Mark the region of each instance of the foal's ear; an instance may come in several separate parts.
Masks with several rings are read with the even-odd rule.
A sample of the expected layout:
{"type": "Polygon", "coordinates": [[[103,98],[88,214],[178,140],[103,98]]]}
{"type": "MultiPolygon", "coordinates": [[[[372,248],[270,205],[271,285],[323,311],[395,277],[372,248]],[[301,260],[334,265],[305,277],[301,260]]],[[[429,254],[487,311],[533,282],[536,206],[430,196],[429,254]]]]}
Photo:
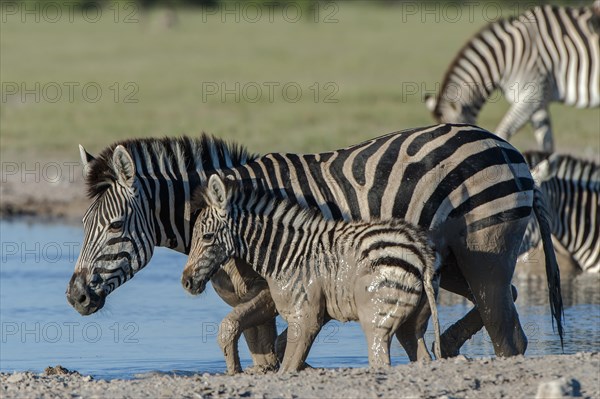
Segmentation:
{"type": "Polygon", "coordinates": [[[227,206],[228,198],[228,193],[225,184],[219,175],[215,174],[210,176],[208,183],[208,198],[213,206],[225,210],[227,206]]]}
{"type": "Polygon", "coordinates": [[[551,156],[538,163],[532,170],[532,174],[535,180],[539,185],[543,182],[551,179],[557,174],[559,161],[558,161],[557,157],[551,155],[551,156]]]}
{"type": "Polygon", "coordinates": [[[429,111],[432,112],[435,110],[437,104],[437,100],[435,95],[430,94],[426,94],[423,99],[426,106],[429,111]]]}

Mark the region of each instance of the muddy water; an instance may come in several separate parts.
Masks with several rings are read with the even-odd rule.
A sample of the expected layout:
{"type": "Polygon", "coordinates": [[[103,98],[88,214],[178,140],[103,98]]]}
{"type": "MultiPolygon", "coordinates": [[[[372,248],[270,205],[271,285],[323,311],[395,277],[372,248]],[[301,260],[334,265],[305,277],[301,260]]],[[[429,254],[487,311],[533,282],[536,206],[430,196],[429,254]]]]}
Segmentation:
{"type": "MultiPolygon", "coordinates": [[[[131,377],[138,373],[152,371],[221,372],[226,369],[216,342],[217,325],[230,309],[209,287],[201,297],[191,297],[181,288],[179,280],[186,258],[170,250],[158,248],[149,266],[108,298],[106,308],[94,315],[82,317],[67,304],[65,290],[81,245],[82,233],[80,228],[68,226],[1,222],[0,227],[1,252],[0,283],[0,314],[1,330],[0,371],[25,370],[42,371],[46,366],[60,364],[67,368],[104,378],[131,377]]],[[[600,351],[600,279],[596,276],[580,276],[563,281],[566,324],[565,352],[600,351]]],[[[561,353],[560,343],[552,328],[544,279],[518,280],[519,297],[517,303],[521,321],[529,337],[528,357],[561,353]]],[[[364,337],[358,324],[332,322],[323,328],[309,356],[309,364],[322,367],[360,367],[368,364],[364,337]]],[[[471,309],[469,303],[449,294],[441,295],[439,310],[442,326],[447,326],[471,309]]],[[[479,332],[465,346],[462,354],[475,357],[493,355],[493,350],[489,338],[484,332],[479,332]]],[[[392,345],[392,361],[396,364],[408,361],[401,347],[395,341],[392,345]]],[[[241,355],[244,366],[250,364],[250,357],[242,341],[241,355]]],[[[278,321],[279,329],[285,326],[284,322],[278,321]]]]}

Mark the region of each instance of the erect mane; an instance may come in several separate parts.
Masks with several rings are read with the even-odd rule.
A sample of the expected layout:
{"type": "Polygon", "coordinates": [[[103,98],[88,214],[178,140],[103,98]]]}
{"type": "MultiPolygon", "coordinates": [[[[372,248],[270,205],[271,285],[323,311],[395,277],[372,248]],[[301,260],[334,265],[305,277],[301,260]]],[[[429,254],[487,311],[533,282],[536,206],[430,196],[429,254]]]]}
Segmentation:
{"type": "MultiPolygon", "coordinates": [[[[114,149],[119,145],[125,147],[136,163],[148,164],[150,161],[153,170],[167,171],[172,175],[176,176],[178,171],[192,172],[199,170],[209,171],[238,166],[256,158],[256,154],[249,153],[246,148],[235,143],[229,143],[221,139],[203,133],[199,138],[192,138],[185,136],[174,138],[153,138],[131,139],[116,142],[107,147],[93,160],[88,165],[89,169],[86,175],[87,194],[89,198],[95,198],[99,196],[118,178],[112,161],[114,149]]],[[[136,176],[144,177],[144,171],[136,167],[136,176]]]]}
{"type": "MultiPolygon", "coordinates": [[[[306,208],[287,198],[280,197],[263,187],[258,187],[251,183],[245,183],[238,181],[232,181],[228,179],[222,179],[227,191],[231,193],[229,205],[234,209],[250,212],[256,214],[263,214],[265,209],[269,209],[269,217],[276,219],[283,218],[290,208],[290,206],[296,206],[301,208],[301,212],[296,215],[291,223],[294,227],[298,227],[306,222],[311,220],[316,216],[323,217],[319,209],[313,208],[306,208]],[[262,201],[260,212],[256,212],[256,204],[262,201]]],[[[190,204],[192,213],[202,210],[210,203],[208,191],[211,188],[207,185],[203,185],[196,188],[192,194],[190,204]]]]}

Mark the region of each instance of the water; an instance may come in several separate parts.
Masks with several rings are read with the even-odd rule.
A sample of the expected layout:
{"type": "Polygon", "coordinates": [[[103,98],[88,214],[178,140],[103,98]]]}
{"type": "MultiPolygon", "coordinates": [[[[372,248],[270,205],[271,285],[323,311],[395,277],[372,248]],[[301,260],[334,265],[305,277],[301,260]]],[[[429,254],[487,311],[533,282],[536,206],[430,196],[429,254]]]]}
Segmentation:
{"type": "MultiPolygon", "coordinates": [[[[186,294],[179,283],[186,256],[158,247],[151,263],[132,280],[110,295],[104,309],[93,315],[82,318],[66,301],[65,290],[79,252],[83,235],[81,228],[68,226],[2,222],[0,226],[1,255],[0,282],[0,320],[1,326],[0,371],[30,371],[40,372],[49,365],[59,365],[101,378],[130,378],[139,373],[154,371],[173,372],[224,372],[225,366],[221,352],[216,343],[216,332],[221,319],[231,310],[209,287],[203,295],[194,298],[186,294]]],[[[563,283],[566,323],[565,353],[600,350],[600,279],[596,276],[581,276],[563,283]]],[[[368,365],[366,345],[363,334],[358,324],[332,322],[323,328],[311,351],[308,362],[316,367],[363,367],[368,365]]],[[[561,353],[559,338],[552,330],[544,280],[533,280],[519,285],[518,311],[529,339],[528,356],[561,353]]],[[[470,305],[460,298],[447,294],[440,297],[439,311],[442,326],[447,326],[470,310],[470,305]]],[[[488,335],[480,331],[463,348],[462,354],[475,357],[494,355],[488,335]]],[[[395,340],[392,345],[392,364],[409,362],[400,346],[395,340]]],[[[252,363],[243,339],[240,345],[240,354],[244,367],[252,363]]],[[[278,320],[278,329],[284,328],[285,322],[278,320]]],[[[432,342],[433,336],[429,331],[428,342],[432,342]]]]}

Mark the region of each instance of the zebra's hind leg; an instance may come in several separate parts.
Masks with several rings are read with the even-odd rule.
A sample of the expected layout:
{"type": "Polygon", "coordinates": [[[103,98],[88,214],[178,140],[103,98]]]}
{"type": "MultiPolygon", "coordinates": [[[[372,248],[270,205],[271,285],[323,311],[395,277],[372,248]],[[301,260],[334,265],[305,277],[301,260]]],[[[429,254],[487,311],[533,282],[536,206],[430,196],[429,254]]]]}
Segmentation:
{"type": "Polygon", "coordinates": [[[432,357],[427,348],[424,338],[429,318],[431,315],[431,311],[428,305],[425,295],[423,294],[420,301],[418,309],[410,315],[410,316],[396,331],[395,335],[409,357],[410,361],[431,361],[432,357]]]}
{"type": "MultiPolygon", "coordinates": [[[[458,356],[460,353],[460,348],[474,335],[485,326],[484,325],[478,310],[475,306],[462,318],[453,324],[442,334],[441,339],[442,343],[441,350],[442,357],[446,358],[458,356]]],[[[517,298],[517,291],[515,286],[511,284],[511,290],[514,302],[517,298]]],[[[435,344],[434,342],[432,345],[432,351],[433,349],[435,344]]]]}
{"type": "Polygon", "coordinates": [[[523,354],[527,346],[527,339],[521,326],[514,302],[511,282],[518,252],[527,222],[526,217],[515,221],[508,222],[488,228],[468,233],[464,237],[466,241],[466,249],[464,243],[461,248],[453,246],[453,251],[456,256],[458,264],[469,285],[482,321],[492,341],[497,356],[510,356],[523,354]]]}

